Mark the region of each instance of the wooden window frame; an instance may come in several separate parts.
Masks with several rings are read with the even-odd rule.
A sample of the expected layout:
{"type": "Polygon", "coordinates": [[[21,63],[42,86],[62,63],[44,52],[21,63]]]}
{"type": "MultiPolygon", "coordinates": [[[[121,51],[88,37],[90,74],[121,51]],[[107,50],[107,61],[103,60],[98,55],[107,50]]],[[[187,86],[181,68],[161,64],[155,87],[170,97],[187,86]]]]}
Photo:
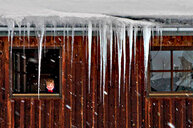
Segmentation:
{"type": "MultiPolygon", "coordinates": [[[[63,59],[62,54],[62,47],[60,46],[46,46],[42,48],[49,49],[59,49],[59,54],[61,57],[59,59],[59,92],[57,93],[52,94],[50,93],[51,94],[47,93],[39,93],[41,94],[35,93],[13,93],[12,90],[13,85],[11,83],[9,84],[10,88],[10,98],[61,98],[62,96],[62,57],[63,59]]],[[[26,49],[38,49],[38,46],[30,46],[28,47],[28,46],[24,48],[26,49]]],[[[11,57],[9,53],[9,74],[10,72],[10,68],[12,65],[11,61],[11,57]]],[[[13,46],[12,49],[23,49],[23,46],[17,46],[19,47],[13,46]]],[[[9,52],[10,54],[11,47],[9,47],[9,52]]],[[[10,78],[11,73],[9,76],[9,80],[10,78]]]]}
{"type": "Polygon", "coordinates": [[[193,52],[193,46],[161,46],[163,47],[156,46],[152,46],[150,50],[151,51],[170,51],[170,61],[171,65],[170,70],[151,70],[150,67],[150,57],[149,55],[148,70],[148,86],[147,90],[149,98],[150,97],[193,97],[193,91],[188,91],[178,92],[172,91],[173,89],[173,73],[176,72],[193,72],[193,70],[174,70],[173,67],[173,51],[190,51],[192,50],[193,52]],[[170,72],[171,74],[171,81],[170,83],[171,91],[151,91],[151,87],[150,82],[151,81],[150,74],[153,72],[170,72]]]}

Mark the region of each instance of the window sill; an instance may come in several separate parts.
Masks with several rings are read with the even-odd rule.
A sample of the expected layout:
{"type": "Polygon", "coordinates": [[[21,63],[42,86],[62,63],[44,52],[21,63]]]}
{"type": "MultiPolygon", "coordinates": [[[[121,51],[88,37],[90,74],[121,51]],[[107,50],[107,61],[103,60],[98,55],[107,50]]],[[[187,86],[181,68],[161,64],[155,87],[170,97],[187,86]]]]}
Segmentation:
{"type": "Polygon", "coordinates": [[[12,93],[11,98],[31,98],[29,97],[38,98],[59,98],[62,96],[58,93],[51,94],[47,94],[43,93],[45,94],[30,93],[26,94],[25,93],[23,94],[13,94],[12,93]]]}
{"type": "Polygon", "coordinates": [[[178,92],[180,93],[176,92],[175,93],[167,92],[157,92],[159,93],[155,92],[157,93],[150,93],[149,92],[148,97],[193,97],[193,92],[178,92]]]}

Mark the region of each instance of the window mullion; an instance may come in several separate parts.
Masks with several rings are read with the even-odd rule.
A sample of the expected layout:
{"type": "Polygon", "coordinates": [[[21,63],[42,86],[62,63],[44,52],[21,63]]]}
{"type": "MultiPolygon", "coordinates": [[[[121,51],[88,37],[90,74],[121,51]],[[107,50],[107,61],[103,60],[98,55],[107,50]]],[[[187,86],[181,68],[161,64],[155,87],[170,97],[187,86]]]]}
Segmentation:
{"type": "Polygon", "coordinates": [[[171,90],[173,93],[173,50],[171,50],[171,59],[170,57],[171,61],[170,59],[171,63],[171,90]]]}

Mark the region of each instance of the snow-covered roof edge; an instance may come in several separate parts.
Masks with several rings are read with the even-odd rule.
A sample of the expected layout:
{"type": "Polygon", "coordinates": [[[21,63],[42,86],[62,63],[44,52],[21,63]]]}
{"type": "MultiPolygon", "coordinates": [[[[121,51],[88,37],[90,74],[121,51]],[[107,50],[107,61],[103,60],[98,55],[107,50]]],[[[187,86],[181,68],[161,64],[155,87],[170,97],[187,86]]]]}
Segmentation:
{"type": "Polygon", "coordinates": [[[103,23],[108,24],[124,24],[127,26],[128,24],[128,26],[132,24],[134,26],[156,26],[157,24],[152,22],[146,21],[137,21],[130,19],[126,18],[122,18],[111,16],[99,14],[75,13],[62,13],[56,12],[52,15],[46,16],[27,16],[23,15],[19,16],[13,16],[9,15],[5,16],[0,16],[0,25],[8,26],[19,25],[17,26],[25,25],[29,25],[27,24],[38,26],[46,25],[50,24],[56,26],[60,25],[64,25],[68,24],[74,26],[78,24],[88,24],[88,22],[92,22],[94,24],[99,24],[103,23]]]}

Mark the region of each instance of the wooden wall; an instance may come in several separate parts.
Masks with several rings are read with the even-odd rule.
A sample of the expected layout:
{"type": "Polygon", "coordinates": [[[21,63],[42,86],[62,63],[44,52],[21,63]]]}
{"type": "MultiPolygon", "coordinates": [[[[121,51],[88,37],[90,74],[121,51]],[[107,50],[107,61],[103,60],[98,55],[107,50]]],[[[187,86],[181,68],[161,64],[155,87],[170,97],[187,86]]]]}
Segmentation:
{"type": "MultiPolygon", "coordinates": [[[[35,128],[40,127],[44,128],[45,127],[55,128],[59,127],[64,128],[98,127],[99,128],[105,127],[106,128],[121,128],[119,127],[128,128],[132,127],[143,128],[149,128],[147,127],[156,128],[165,128],[169,127],[167,122],[171,122],[176,128],[189,127],[193,127],[192,123],[193,119],[193,105],[192,98],[178,98],[164,97],[160,98],[152,97],[147,97],[146,94],[144,80],[143,39],[140,37],[137,38],[137,47],[132,54],[136,51],[135,58],[133,55],[131,73],[129,76],[129,41],[127,38],[126,47],[127,51],[126,56],[126,79],[125,84],[122,76],[121,85],[121,90],[120,101],[119,103],[118,86],[118,63],[117,46],[115,42],[113,44],[113,61],[112,80],[110,80],[110,55],[108,49],[108,55],[106,76],[104,102],[101,101],[100,84],[100,51],[99,40],[97,37],[93,37],[92,42],[92,48],[91,85],[90,94],[88,91],[88,52],[87,45],[88,47],[87,37],[78,36],[74,38],[73,57],[73,61],[71,61],[72,52],[71,45],[71,38],[65,40],[65,49],[62,50],[62,98],[56,98],[9,98],[9,51],[8,53],[9,43],[6,37],[0,37],[0,51],[3,50],[3,55],[0,55],[0,128],[15,127],[30,127],[35,128]]],[[[38,41],[35,37],[31,37],[29,41],[26,41],[29,39],[22,37],[14,37],[14,41],[13,46],[37,46],[38,41]]],[[[48,46],[52,46],[56,45],[64,48],[63,37],[47,37],[44,43],[48,46]]],[[[192,37],[184,37],[192,46],[192,37]]],[[[169,39],[166,42],[178,37],[164,37],[164,39],[169,39]]],[[[154,45],[159,44],[153,39],[154,45]]],[[[122,68],[123,66],[123,58],[122,60],[122,68]]]]}

